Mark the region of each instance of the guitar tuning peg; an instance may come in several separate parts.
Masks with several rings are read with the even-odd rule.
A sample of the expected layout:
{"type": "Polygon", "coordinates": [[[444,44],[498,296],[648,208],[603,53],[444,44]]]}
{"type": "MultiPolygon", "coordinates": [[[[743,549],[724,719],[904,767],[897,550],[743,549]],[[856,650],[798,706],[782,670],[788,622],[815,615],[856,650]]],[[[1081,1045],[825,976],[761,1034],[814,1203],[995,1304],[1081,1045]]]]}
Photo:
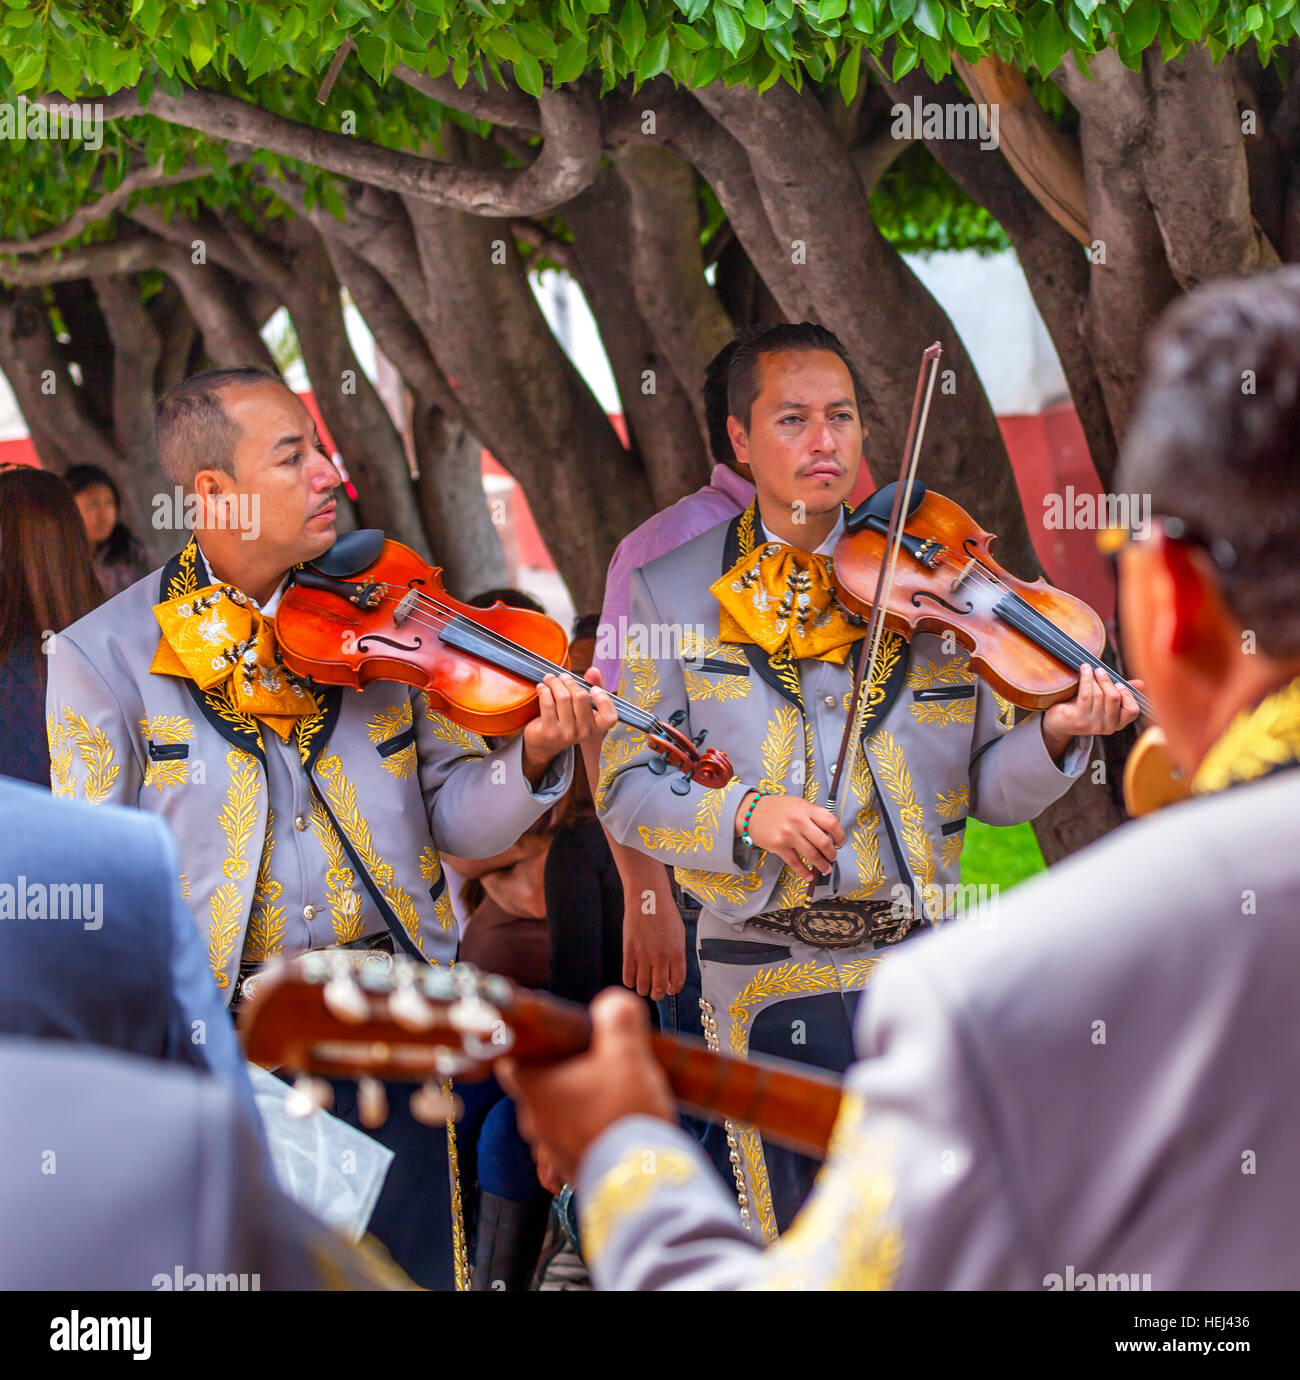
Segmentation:
{"type": "Polygon", "coordinates": [[[364,993],[350,974],[337,973],[327,982],[322,993],[326,1007],[340,1021],[350,1024],[360,1024],[367,1020],[370,1013],[369,1004],[364,993]]]}
{"type": "Polygon", "coordinates": [[[436,1022],[435,1010],[414,986],[402,986],[388,997],[388,1012],[394,1022],[404,1029],[416,1032],[428,1031],[436,1022]]]}
{"type": "Polygon", "coordinates": [[[454,1121],[462,1115],[464,1110],[462,1102],[451,1090],[449,1084],[428,1080],[411,1096],[409,1104],[412,1116],[423,1124],[430,1126],[445,1125],[449,1120],[454,1121]]]}
{"type": "Polygon", "coordinates": [[[318,1109],[329,1109],[333,1100],[333,1090],[326,1080],[308,1075],[300,1075],[295,1081],[285,1100],[284,1109],[286,1114],[295,1119],[304,1119],[311,1115],[318,1109]]]}
{"type": "Polygon", "coordinates": [[[383,1084],[376,1079],[369,1077],[363,1077],[358,1084],[357,1101],[359,1118],[363,1126],[369,1129],[374,1129],[384,1124],[388,1115],[388,1106],[387,1097],[383,1084]]]}

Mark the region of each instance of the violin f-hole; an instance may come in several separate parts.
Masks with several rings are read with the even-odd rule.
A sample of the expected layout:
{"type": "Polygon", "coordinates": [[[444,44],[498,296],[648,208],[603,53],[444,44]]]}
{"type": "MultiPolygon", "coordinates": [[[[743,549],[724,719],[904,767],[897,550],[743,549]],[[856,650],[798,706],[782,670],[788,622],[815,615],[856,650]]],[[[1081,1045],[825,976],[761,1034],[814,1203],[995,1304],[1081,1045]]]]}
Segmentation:
{"type": "Polygon", "coordinates": [[[370,633],[358,638],[355,645],[358,652],[365,653],[370,649],[363,644],[371,642],[381,643],[393,649],[401,651],[417,651],[423,646],[422,638],[416,637],[411,644],[404,644],[380,634],[370,633]]]}
{"type": "Polygon", "coordinates": [[[964,608],[960,608],[951,603],[929,590],[918,590],[911,596],[911,603],[916,607],[921,607],[920,600],[924,598],[932,601],[952,613],[959,616],[972,614],[974,605],[969,603],[964,608]]]}

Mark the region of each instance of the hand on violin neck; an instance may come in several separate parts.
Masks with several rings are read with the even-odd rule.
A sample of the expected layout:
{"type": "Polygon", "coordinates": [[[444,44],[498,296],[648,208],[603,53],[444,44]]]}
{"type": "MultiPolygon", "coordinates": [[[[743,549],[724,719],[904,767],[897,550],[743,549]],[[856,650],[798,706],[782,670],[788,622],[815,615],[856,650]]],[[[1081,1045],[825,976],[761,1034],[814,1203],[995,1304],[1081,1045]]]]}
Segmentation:
{"type": "MultiPolygon", "coordinates": [[[[1118,686],[1107,672],[1085,664],[1081,669],[1079,687],[1075,699],[1050,706],[1042,715],[1042,731],[1045,744],[1054,761],[1061,761],[1074,738],[1114,733],[1136,719],[1139,711],[1135,698],[1127,687],[1118,686]]],[[[1141,680],[1133,680],[1131,685],[1140,691],[1145,687],[1141,680]]]]}
{"type": "Polygon", "coordinates": [[[541,780],[550,764],[559,753],[592,737],[603,737],[618,720],[614,702],[602,688],[603,682],[599,670],[593,667],[583,677],[592,688],[591,694],[567,677],[547,676],[538,685],[539,714],[524,727],[522,761],[524,774],[535,788],[541,780]]]}

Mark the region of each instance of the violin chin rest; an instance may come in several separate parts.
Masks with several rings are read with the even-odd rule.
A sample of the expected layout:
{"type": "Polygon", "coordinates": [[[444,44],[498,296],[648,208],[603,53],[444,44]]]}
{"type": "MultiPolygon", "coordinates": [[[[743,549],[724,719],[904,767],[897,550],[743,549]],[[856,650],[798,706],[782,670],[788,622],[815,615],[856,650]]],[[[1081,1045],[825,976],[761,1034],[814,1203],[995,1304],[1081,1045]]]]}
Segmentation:
{"type": "Polygon", "coordinates": [[[372,566],[379,558],[386,540],[385,532],[381,529],[360,529],[344,534],[338,538],[332,547],[315,560],[309,563],[313,569],[324,575],[339,578],[352,576],[372,566]]]}
{"type": "MultiPolygon", "coordinates": [[[[859,530],[872,517],[880,519],[882,523],[887,524],[891,515],[897,481],[891,481],[878,489],[851,513],[846,524],[846,530],[852,532],[859,530]]],[[[915,512],[927,493],[926,485],[918,479],[914,479],[911,491],[911,499],[908,516],[915,512]]]]}

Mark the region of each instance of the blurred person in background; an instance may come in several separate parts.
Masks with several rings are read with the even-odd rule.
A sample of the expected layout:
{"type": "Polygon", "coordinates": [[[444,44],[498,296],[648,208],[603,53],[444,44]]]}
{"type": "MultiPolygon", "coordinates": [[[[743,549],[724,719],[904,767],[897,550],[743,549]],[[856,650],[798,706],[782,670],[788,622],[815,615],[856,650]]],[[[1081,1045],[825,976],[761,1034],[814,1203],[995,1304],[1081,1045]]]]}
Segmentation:
{"type": "Polygon", "coordinates": [[[118,487],[106,471],[91,463],[71,466],[63,476],[76,500],[94,555],[95,567],[106,598],[110,598],[127,588],[148,573],[151,564],[142,545],[120,519],[121,497],[118,487]]]}
{"type": "Polygon", "coordinates": [[[50,765],[45,726],[46,655],[55,651],[57,643],[45,641],[102,603],[103,597],[77,506],[66,481],[51,473],[22,465],[0,471],[0,704],[4,705],[0,731],[0,775],[15,777],[49,789],[50,765]]]}

